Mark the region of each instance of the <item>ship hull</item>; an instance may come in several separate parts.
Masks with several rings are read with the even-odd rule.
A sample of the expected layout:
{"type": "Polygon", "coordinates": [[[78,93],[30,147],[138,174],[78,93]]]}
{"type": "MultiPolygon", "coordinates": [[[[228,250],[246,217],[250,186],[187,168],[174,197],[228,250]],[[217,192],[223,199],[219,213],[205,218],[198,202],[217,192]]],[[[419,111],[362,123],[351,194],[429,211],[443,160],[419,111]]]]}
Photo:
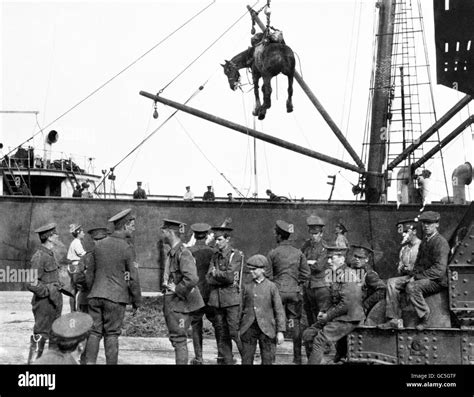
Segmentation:
{"type": "MultiPolygon", "coordinates": [[[[325,238],[328,242],[334,239],[333,231],[337,222],[342,221],[349,231],[347,236],[350,242],[365,240],[371,242],[375,252],[375,267],[383,279],[392,276],[396,273],[400,240],[396,227],[397,220],[412,218],[419,214],[420,205],[403,205],[398,208],[395,204],[369,204],[361,202],[340,202],[282,203],[260,202],[218,202],[155,200],[84,199],[41,197],[22,197],[2,196],[0,200],[0,267],[14,273],[16,269],[27,269],[32,255],[40,244],[34,229],[46,223],[55,222],[63,245],[57,247],[58,258],[63,262],[66,250],[73,238],[69,233],[69,223],[80,223],[86,228],[98,224],[107,225],[107,219],[122,209],[132,208],[137,217],[136,231],[134,239],[139,266],[141,283],[143,291],[159,291],[159,254],[157,243],[161,236],[160,226],[164,218],[176,219],[188,225],[183,241],[190,238],[190,225],[197,222],[206,222],[212,225],[219,225],[227,218],[232,218],[233,235],[231,244],[244,252],[247,257],[257,253],[266,254],[275,245],[273,229],[276,220],[282,219],[295,225],[294,244],[300,247],[308,236],[305,221],[311,213],[320,216],[326,221],[325,238]]],[[[426,208],[441,213],[440,231],[449,240],[468,209],[469,205],[431,205],[426,208]]],[[[0,290],[24,290],[24,284],[6,276],[4,269],[0,290]]],[[[84,243],[88,249],[92,245],[87,237],[84,243]]]]}

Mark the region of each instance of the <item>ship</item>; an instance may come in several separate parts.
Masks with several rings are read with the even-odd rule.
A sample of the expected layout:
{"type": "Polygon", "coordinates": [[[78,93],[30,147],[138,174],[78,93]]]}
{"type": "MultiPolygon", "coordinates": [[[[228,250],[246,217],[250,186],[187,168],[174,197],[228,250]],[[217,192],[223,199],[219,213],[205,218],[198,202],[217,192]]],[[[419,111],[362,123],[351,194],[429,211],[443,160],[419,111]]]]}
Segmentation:
{"type": "MultiPolygon", "coordinates": [[[[203,201],[198,197],[192,201],[183,201],[181,195],[149,195],[148,200],[133,200],[130,194],[117,193],[112,187],[115,177],[114,168],[96,173],[91,166],[91,158],[84,156],[84,161],[68,157],[51,158],[52,149],[60,134],[53,130],[46,134],[44,148],[38,151],[32,148],[13,151],[4,156],[1,164],[0,229],[0,260],[3,267],[10,269],[28,269],[30,259],[39,244],[34,228],[51,221],[56,221],[64,244],[57,247],[58,256],[64,260],[65,247],[72,238],[68,233],[68,225],[82,219],[85,226],[98,223],[105,224],[110,217],[125,208],[131,208],[137,217],[137,228],[134,239],[143,291],[160,291],[158,268],[162,258],[159,247],[161,221],[166,218],[179,220],[189,225],[201,220],[217,226],[230,217],[234,229],[233,244],[248,256],[258,253],[267,253],[275,244],[272,230],[277,219],[284,219],[295,224],[294,243],[300,247],[306,238],[306,217],[315,214],[325,219],[327,234],[341,221],[351,233],[349,239],[366,239],[373,247],[375,267],[383,279],[393,276],[396,270],[400,238],[395,226],[399,220],[417,217],[424,209],[441,213],[441,232],[449,241],[453,240],[461,222],[466,222],[466,216],[472,217],[472,204],[466,198],[465,192],[472,179],[472,168],[469,162],[461,162],[452,175],[454,197],[447,196],[447,202],[426,202],[423,197],[423,188],[417,185],[417,170],[473,122],[472,115],[444,139],[439,138],[438,130],[468,105],[473,94],[473,51],[468,49],[466,37],[472,37],[472,28],[466,15],[474,16],[474,7],[461,1],[450,1],[450,19],[459,17],[456,31],[449,31],[444,13],[445,1],[434,0],[437,55],[437,82],[451,88],[456,82],[456,88],[464,96],[424,131],[415,128],[415,121],[408,117],[410,107],[415,107],[415,101],[409,102],[415,82],[409,80],[413,70],[405,58],[397,60],[397,51],[413,51],[395,41],[403,37],[409,41],[411,32],[406,26],[413,18],[406,12],[416,8],[410,1],[381,0],[374,3],[378,21],[375,46],[367,140],[364,144],[365,162],[356,152],[298,72],[295,78],[311,102],[350,155],[350,162],[275,138],[271,135],[166,98],[162,95],[151,94],[140,87],[141,95],[152,100],[155,106],[159,103],[221,125],[227,135],[231,129],[306,156],[351,170],[359,176],[351,188],[357,199],[351,200],[282,198],[276,201],[238,194],[232,202],[221,196],[212,202],[203,201]],[[381,131],[395,132],[396,115],[406,136],[389,141],[381,131]],[[93,197],[72,197],[75,186],[88,184],[93,197]],[[397,189],[397,200],[389,200],[388,189],[391,185],[397,189]],[[431,142],[435,142],[429,151],[421,154],[420,149],[431,142]],[[454,51],[445,51],[444,45],[449,41],[454,51]],[[456,51],[456,42],[465,46],[456,51]]],[[[261,30],[266,27],[256,10],[248,6],[247,14],[261,30]]],[[[1,289],[14,290],[25,288],[22,283],[0,283],[1,289]]],[[[188,226],[183,239],[187,241],[191,234],[188,226]]],[[[335,177],[328,180],[330,185],[335,183],[335,177]]]]}

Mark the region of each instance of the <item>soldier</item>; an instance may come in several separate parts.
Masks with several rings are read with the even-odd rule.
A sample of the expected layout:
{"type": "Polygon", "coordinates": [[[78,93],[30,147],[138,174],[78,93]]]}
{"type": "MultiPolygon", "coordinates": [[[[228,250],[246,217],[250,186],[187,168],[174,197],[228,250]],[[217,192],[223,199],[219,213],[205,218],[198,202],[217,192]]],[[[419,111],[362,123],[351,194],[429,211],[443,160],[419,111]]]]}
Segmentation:
{"type": "Polygon", "coordinates": [[[75,365],[79,364],[77,357],[80,356],[85,346],[85,341],[93,323],[92,317],[86,313],[74,312],[62,316],[55,320],[52,325],[52,336],[56,341],[57,349],[51,349],[34,363],[36,365],[75,365]]]}
{"type": "Polygon", "coordinates": [[[284,342],[285,320],[285,314],[278,289],[275,284],[268,280],[265,276],[265,268],[268,268],[268,262],[264,255],[254,255],[248,259],[247,266],[253,278],[253,282],[244,285],[242,301],[243,310],[240,322],[240,331],[243,350],[242,365],[252,365],[256,349],[257,341],[259,342],[261,359],[261,365],[271,365],[273,361],[273,352],[276,348],[275,343],[280,344],[284,342]]]}
{"type": "Polygon", "coordinates": [[[135,311],[141,301],[141,293],[138,272],[138,265],[135,261],[135,253],[132,245],[127,242],[135,228],[135,218],[131,213],[131,209],[125,209],[107,220],[114,223],[114,232],[96,243],[86,273],[86,282],[90,292],[88,297],[89,307],[89,313],[93,319],[93,327],[86,346],[86,364],[96,364],[101,339],[104,335],[104,345],[107,364],[118,364],[119,344],[118,339],[120,335],[126,309],[126,305],[131,303],[135,311]]]}
{"type": "Polygon", "coordinates": [[[187,333],[190,323],[190,313],[198,310],[204,306],[204,302],[197,286],[199,281],[196,266],[196,262],[191,253],[184,245],[178,235],[183,232],[185,224],[178,221],[164,219],[161,229],[164,238],[164,242],[171,248],[167,254],[162,273],[161,284],[163,288],[164,302],[163,310],[167,327],[169,331],[169,338],[174,348],[176,364],[180,364],[184,365],[188,364],[187,333]]]}
{"type": "MultiPolygon", "coordinates": [[[[203,317],[205,314],[208,320],[214,323],[215,309],[207,304],[209,299],[209,286],[206,280],[206,275],[209,269],[210,263],[215,250],[206,245],[205,241],[208,235],[210,229],[210,225],[203,223],[197,223],[190,226],[194,233],[195,244],[189,248],[196,262],[197,273],[199,281],[197,285],[204,302],[204,306],[198,310],[191,313],[191,320],[193,343],[195,357],[190,363],[197,365],[203,364],[202,348],[203,340],[203,317]]],[[[216,342],[220,339],[216,336],[216,342]]]]}
{"type": "Polygon", "coordinates": [[[215,196],[213,192],[212,191],[212,186],[207,186],[207,190],[203,195],[202,201],[215,201],[215,196]]]}
{"type": "Polygon", "coordinates": [[[142,182],[137,182],[137,188],[133,193],[133,199],[147,199],[147,195],[145,190],[142,187],[142,182]]]}
{"type": "Polygon", "coordinates": [[[424,235],[422,242],[420,244],[418,254],[412,271],[407,271],[408,275],[402,280],[398,281],[394,284],[388,283],[389,287],[387,291],[387,317],[392,319],[379,327],[383,328],[402,327],[400,304],[400,292],[404,290],[415,309],[419,320],[416,328],[420,331],[426,328],[431,314],[424,297],[437,293],[447,287],[447,263],[450,250],[449,245],[445,238],[439,234],[438,230],[440,217],[439,212],[428,211],[421,214],[419,218],[422,224],[424,235]]]}
{"type": "MultiPolygon", "coordinates": [[[[79,311],[84,313],[88,313],[88,296],[90,291],[87,287],[86,279],[85,274],[93,255],[93,249],[89,251],[87,251],[85,255],[81,257],[78,267],[78,272],[74,278],[78,290],[77,301],[77,307],[79,311]]],[[[107,236],[107,228],[100,226],[95,226],[86,231],[91,237],[94,242],[101,240],[107,236]]]]}
{"type": "MultiPolygon", "coordinates": [[[[46,341],[50,338],[51,329],[53,321],[60,317],[62,311],[63,299],[60,291],[62,286],[59,280],[59,267],[54,256],[52,249],[58,241],[58,236],[55,223],[51,223],[35,229],[35,233],[38,233],[41,245],[34,254],[31,259],[31,269],[37,272],[36,278],[31,284],[27,285],[27,289],[34,293],[31,304],[35,322],[30,342],[30,348],[28,358],[28,364],[40,357],[43,353],[46,341]]],[[[51,340],[49,345],[52,346],[51,340]]]]}
{"type": "Polygon", "coordinates": [[[233,248],[230,244],[230,233],[233,229],[229,227],[213,227],[215,242],[217,250],[211,260],[211,263],[206,278],[210,287],[210,292],[208,304],[216,309],[214,327],[216,330],[216,335],[220,340],[217,341],[218,347],[223,356],[224,364],[229,365],[233,364],[232,349],[232,340],[234,340],[242,357],[242,347],[239,335],[239,327],[241,296],[240,292],[244,257],[242,252],[233,248]]]}
{"type": "Polygon", "coordinates": [[[373,250],[369,247],[367,243],[363,242],[364,243],[351,245],[353,252],[353,262],[350,266],[354,269],[364,271],[361,276],[363,297],[362,304],[365,314],[368,315],[377,302],[385,299],[386,291],[386,287],[385,283],[369,263],[370,255],[373,255],[373,250]]]}
{"type": "Polygon", "coordinates": [[[302,344],[300,322],[302,314],[302,290],[303,286],[309,278],[310,272],[305,256],[300,250],[292,246],[288,239],[290,234],[294,232],[293,225],[279,219],[276,223],[274,231],[276,240],[278,246],[269,252],[267,257],[269,263],[268,274],[268,278],[276,284],[279,290],[283,304],[285,308],[285,312],[288,323],[287,328],[292,332],[294,364],[301,364],[301,350],[302,344]]]}
{"type": "Polygon", "coordinates": [[[311,215],[307,220],[308,231],[310,235],[310,239],[306,240],[301,250],[305,256],[311,272],[310,279],[307,287],[305,288],[303,296],[304,306],[308,321],[308,325],[312,325],[316,320],[318,313],[326,310],[329,304],[329,293],[328,284],[325,278],[327,266],[326,249],[327,243],[323,238],[325,222],[319,216],[311,215]]]}
{"type": "Polygon", "coordinates": [[[345,339],[346,335],[353,331],[364,318],[364,314],[362,306],[362,292],[359,278],[354,270],[348,267],[345,263],[345,249],[340,247],[333,246],[327,248],[328,263],[332,268],[327,274],[332,281],[330,284],[331,304],[327,311],[319,313],[316,323],[305,331],[304,336],[305,342],[312,344],[312,351],[307,364],[320,364],[322,360],[325,346],[329,342],[337,342],[335,362],[339,361],[347,352],[347,347],[345,339]]]}

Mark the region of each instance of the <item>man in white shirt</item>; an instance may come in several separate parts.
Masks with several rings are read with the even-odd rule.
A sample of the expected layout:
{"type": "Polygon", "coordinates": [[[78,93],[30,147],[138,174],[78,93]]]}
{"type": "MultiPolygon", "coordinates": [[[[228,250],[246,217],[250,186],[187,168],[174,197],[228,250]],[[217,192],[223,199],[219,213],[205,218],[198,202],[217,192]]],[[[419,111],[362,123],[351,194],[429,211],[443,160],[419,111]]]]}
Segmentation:
{"type": "Polygon", "coordinates": [[[69,261],[68,268],[68,272],[70,276],[71,280],[71,285],[74,297],[70,297],[70,302],[71,312],[76,311],[76,296],[78,291],[75,284],[75,275],[79,273],[78,267],[80,258],[87,253],[86,252],[81,241],[85,235],[81,225],[75,224],[70,224],[70,232],[74,238],[69,247],[67,255],[67,260],[69,261]]]}
{"type": "Polygon", "coordinates": [[[190,186],[186,186],[186,191],[183,197],[184,200],[187,201],[192,201],[194,199],[194,195],[192,191],[190,190],[190,186]]]}

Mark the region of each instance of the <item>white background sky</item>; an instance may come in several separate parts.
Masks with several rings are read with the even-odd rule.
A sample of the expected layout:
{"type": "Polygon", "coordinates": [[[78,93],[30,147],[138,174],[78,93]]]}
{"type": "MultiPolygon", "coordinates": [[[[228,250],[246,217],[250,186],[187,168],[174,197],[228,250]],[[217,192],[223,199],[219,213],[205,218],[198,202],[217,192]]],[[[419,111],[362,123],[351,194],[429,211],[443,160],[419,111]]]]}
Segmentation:
{"type": "MultiPolygon", "coordinates": [[[[5,1],[1,2],[1,110],[39,110],[38,123],[44,127],[149,49],[212,1],[5,1]]],[[[46,129],[59,131],[59,140],[53,149],[66,155],[94,157],[96,174],[114,165],[175,110],[158,104],[159,120],[152,119],[153,102],[137,94],[141,90],[155,93],[166,85],[245,12],[250,0],[217,1],[204,12],[135,65],[63,118],[46,129]]],[[[375,1],[337,0],[318,0],[304,1],[272,0],[272,25],[283,30],[286,43],[298,54],[297,69],[360,156],[366,115],[372,59],[375,1]]],[[[132,192],[138,179],[153,194],[182,194],[188,184],[196,195],[201,195],[211,183],[217,196],[224,196],[233,190],[220,174],[224,174],[244,195],[251,195],[255,189],[252,171],[253,140],[239,133],[179,112],[138,151],[116,169],[116,187],[119,192],[132,192]]],[[[208,80],[204,90],[189,102],[191,106],[253,128],[252,112],[254,97],[248,84],[243,92],[230,90],[220,64],[249,46],[251,23],[248,13],[241,21],[163,92],[161,96],[180,102],[185,102],[199,86],[208,80]]],[[[272,106],[263,122],[256,121],[256,129],[303,146],[352,162],[322,118],[295,81],[293,114],[286,114],[286,77],[280,76],[273,84],[272,106]]],[[[285,196],[327,199],[330,191],[326,176],[340,172],[338,168],[266,143],[258,142],[258,193],[263,198],[267,188],[285,196]]],[[[7,150],[29,138],[38,129],[34,115],[0,115],[0,140],[7,150]]],[[[472,130],[468,129],[445,151],[448,184],[454,167],[473,159],[472,130]]],[[[433,78],[436,77],[432,1],[421,0],[433,78]]],[[[464,95],[444,87],[434,86],[438,118],[464,95]]],[[[358,174],[343,170],[338,176],[333,199],[353,199],[350,182],[357,183],[358,174]]],[[[433,172],[435,200],[446,195],[439,160],[426,164],[433,172]]],[[[468,116],[467,108],[441,131],[443,137],[468,116]]],[[[40,133],[33,141],[35,147],[42,148],[43,137],[40,133]]],[[[254,8],[260,9],[266,2],[261,0],[254,8]]],[[[393,188],[390,199],[396,198],[393,188]]],[[[244,83],[247,74],[242,70],[244,83]]]]}

